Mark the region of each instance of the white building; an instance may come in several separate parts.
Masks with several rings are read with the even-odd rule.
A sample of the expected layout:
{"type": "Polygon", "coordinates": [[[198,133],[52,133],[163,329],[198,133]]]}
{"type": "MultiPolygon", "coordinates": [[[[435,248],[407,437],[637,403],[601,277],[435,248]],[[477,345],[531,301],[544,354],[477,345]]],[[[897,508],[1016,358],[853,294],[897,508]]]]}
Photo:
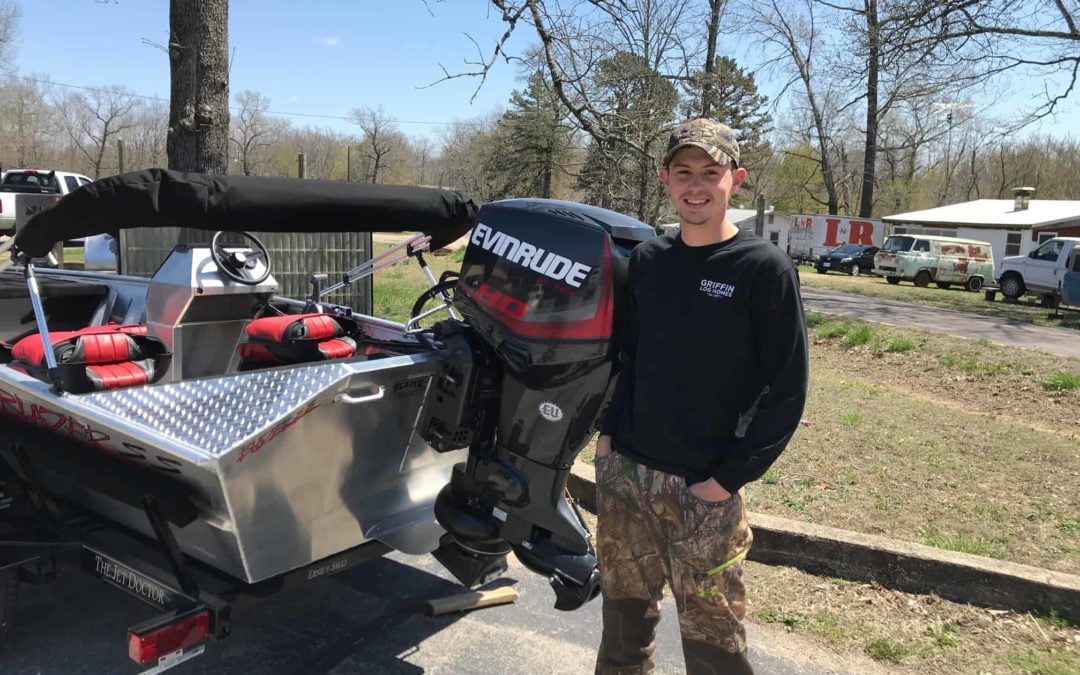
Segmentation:
{"type": "Polygon", "coordinates": [[[1030,198],[1035,190],[1031,188],[1016,188],[1017,195],[1013,200],[983,199],[920,211],[882,217],[889,235],[914,233],[965,238],[988,242],[992,245],[995,265],[1008,256],[1025,255],[1044,241],[1057,236],[1080,236],[1080,201],[1066,200],[1036,200],[1030,198]]]}

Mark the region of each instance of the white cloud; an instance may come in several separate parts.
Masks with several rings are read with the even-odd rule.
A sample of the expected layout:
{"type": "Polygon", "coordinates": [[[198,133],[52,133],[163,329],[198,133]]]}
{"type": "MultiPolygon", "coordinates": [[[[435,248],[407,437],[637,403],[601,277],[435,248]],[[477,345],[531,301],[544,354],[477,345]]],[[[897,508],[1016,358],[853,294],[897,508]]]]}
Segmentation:
{"type": "Polygon", "coordinates": [[[329,36],[318,36],[314,38],[315,41],[325,46],[332,47],[340,46],[342,39],[340,35],[331,35],[329,36]]]}

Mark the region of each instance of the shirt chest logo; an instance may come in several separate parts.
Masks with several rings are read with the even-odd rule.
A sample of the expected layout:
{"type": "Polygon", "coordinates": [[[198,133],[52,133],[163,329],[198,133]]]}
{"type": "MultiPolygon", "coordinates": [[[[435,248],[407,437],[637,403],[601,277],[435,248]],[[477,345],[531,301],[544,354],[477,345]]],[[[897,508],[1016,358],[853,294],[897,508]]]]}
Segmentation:
{"type": "Polygon", "coordinates": [[[735,285],[711,280],[704,279],[700,281],[699,291],[712,298],[732,298],[735,291],[735,285]]]}

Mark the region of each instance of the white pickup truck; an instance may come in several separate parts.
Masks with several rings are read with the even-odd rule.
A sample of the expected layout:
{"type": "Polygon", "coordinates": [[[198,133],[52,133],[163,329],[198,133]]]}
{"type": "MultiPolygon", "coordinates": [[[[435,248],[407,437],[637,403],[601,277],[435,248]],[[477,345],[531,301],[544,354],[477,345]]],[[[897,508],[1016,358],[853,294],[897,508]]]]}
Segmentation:
{"type": "Polygon", "coordinates": [[[1017,298],[1025,294],[1048,296],[1056,302],[1066,279],[1066,274],[1075,262],[1074,250],[1080,256],[1080,237],[1058,237],[1048,240],[1025,256],[1006,257],[1002,260],[998,276],[998,285],[1005,298],[1017,298]]]}
{"type": "Polygon", "coordinates": [[[65,195],[93,181],[88,177],[80,174],[51,170],[29,169],[14,169],[4,172],[0,178],[0,235],[10,235],[14,233],[16,222],[16,195],[20,193],[25,194],[50,194],[65,195]]]}

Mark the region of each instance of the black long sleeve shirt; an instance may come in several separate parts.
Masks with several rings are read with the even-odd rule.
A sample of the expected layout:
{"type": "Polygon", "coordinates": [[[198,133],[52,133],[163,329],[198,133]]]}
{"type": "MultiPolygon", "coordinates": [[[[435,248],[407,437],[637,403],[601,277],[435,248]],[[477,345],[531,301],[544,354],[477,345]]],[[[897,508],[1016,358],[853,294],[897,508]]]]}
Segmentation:
{"type": "Polygon", "coordinates": [[[761,476],[783,451],[798,426],[805,402],[808,380],[807,338],[796,270],[777,247],[743,231],[719,244],[695,247],[685,245],[678,234],[662,236],[636,246],[630,260],[631,308],[620,337],[622,369],[600,431],[613,437],[613,449],[649,467],[684,477],[689,485],[712,478],[731,493],[761,476]]]}

